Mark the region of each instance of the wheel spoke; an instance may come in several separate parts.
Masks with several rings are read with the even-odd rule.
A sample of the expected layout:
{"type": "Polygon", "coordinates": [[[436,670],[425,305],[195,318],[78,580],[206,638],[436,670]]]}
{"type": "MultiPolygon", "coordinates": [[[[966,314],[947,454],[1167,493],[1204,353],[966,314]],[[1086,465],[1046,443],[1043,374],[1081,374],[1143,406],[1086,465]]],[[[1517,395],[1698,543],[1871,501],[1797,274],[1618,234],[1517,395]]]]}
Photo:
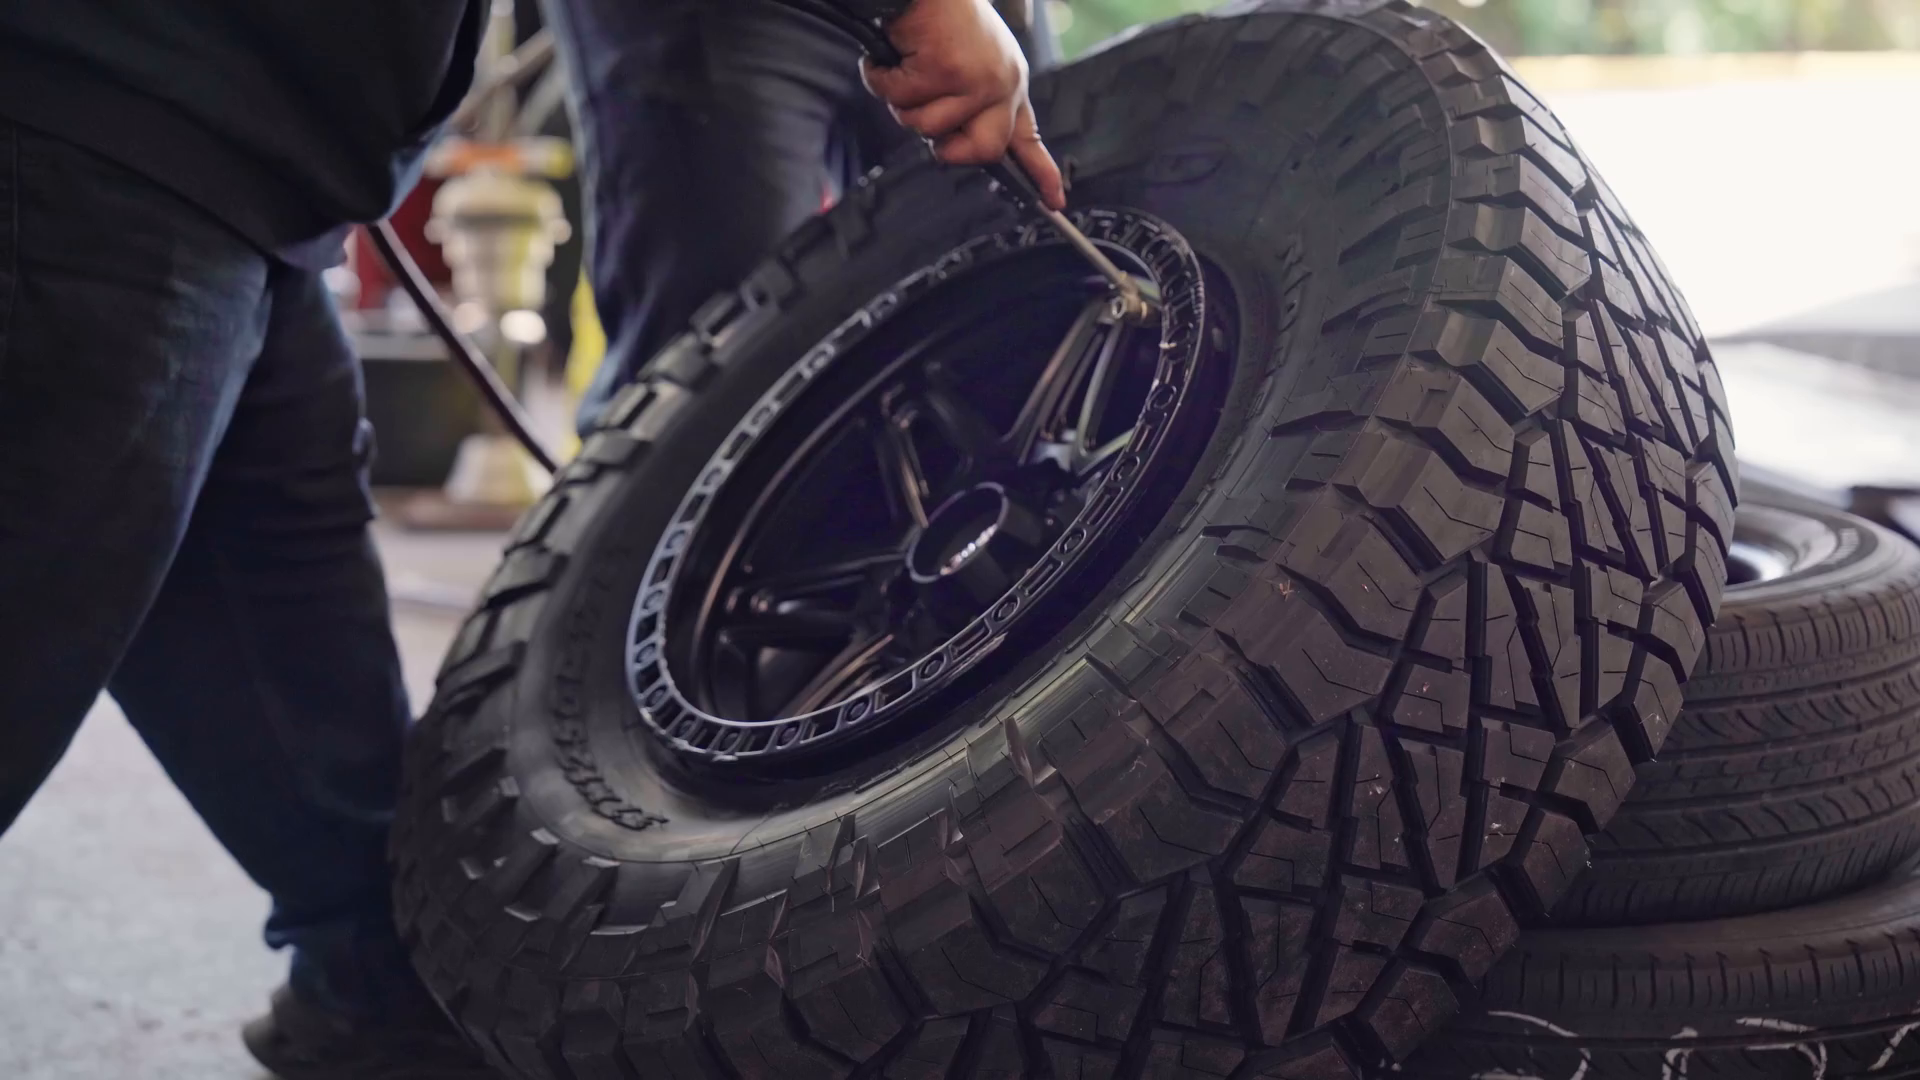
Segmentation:
{"type": "Polygon", "coordinates": [[[1024,461],[1051,421],[1056,420],[1063,401],[1071,391],[1084,366],[1085,359],[1108,323],[1105,315],[1107,306],[1104,297],[1090,303],[1081,311],[1052,355],[1025,401],[1006,440],[1014,458],[1024,461]]]}
{"type": "Polygon", "coordinates": [[[928,521],[928,503],[931,497],[931,486],[925,474],[908,430],[890,416],[883,415],[873,422],[873,439],[875,451],[884,480],[890,510],[896,522],[915,527],[924,527],[928,521]]]}
{"type": "Polygon", "coordinates": [[[1136,428],[1129,428],[1088,453],[1077,465],[1074,471],[1076,476],[1084,480],[1102,468],[1123,450],[1132,441],[1136,428]]]}
{"type": "Polygon", "coordinates": [[[1116,326],[1102,339],[1094,369],[1089,379],[1075,426],[1071,458],[1077,468],[1097,451],[1092,445],[1104,421],[1108,403],[1117,380],[1121,365],[1119,361],[1120,346],[1127,336],[1127,331],[1116,326]]]}
{"type": "Polygon", "coordinates": [[[783,605],[799,600],[817,598],[823,594],[871,582],[877,572],[901,562],[903,555],[897,551],[871,553],[803,569],[760,575],[750,574],[735,587],[734,594],[744,603],[764,611],[778,610],[783,605]]]}
{"type": "Polygon", "coordinates": [[[935,369],[927,372],[925,385],[920,398],[926,416],[947,442],[966,459],[962,473],[973,474],[1007,457],[1006,449],[999,432],[953,384],[943,371],[935,369]]]}
{"type": "Polygon", "coordinates": [[[854,635],[858,624],[853,613],[830,610],[800,609],[750,614],[720,630],[721,641],[750,655],[753,649],[773,647],[819,648],[838,645],[854,635]]]}
{"type": "Polygon", "coordinates": [[[782,706],[775,715],[793,716],[815,711],[840,698],[866,680],[878,675],[886,650],[894,642],[891,633],[875,637],[855,639],[844,648],[782,706]]]}

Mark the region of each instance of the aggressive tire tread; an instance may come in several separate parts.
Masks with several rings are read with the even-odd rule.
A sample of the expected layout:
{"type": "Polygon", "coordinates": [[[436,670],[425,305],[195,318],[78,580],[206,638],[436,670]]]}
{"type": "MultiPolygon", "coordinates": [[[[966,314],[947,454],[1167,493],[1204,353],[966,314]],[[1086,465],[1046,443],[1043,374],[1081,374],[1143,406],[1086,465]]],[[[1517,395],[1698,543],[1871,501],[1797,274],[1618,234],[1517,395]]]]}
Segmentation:
{"type": "MultiPolygon", "coordinates": [[[[738,294],[719,299],[610,406],[604,430],[521,527],[412,750],[408,803],[395,834],[398,911],[430,987],[504,1068],[541,1080],[683,1077],[1253,1077],[1340,1080],[1404,1055],[1440,1028],[1508,944],[1566,890],[1678,708],[1678,683],[1702,648],[1720,581],[1681,582],[1686,567],[1721,559],[1732,492],[1726,420],[1697,334],[1664,289],[1609,261],[1639,242],[1556,122],[1480,43],[1439,16],[1398,2],[1248,4],[1123,40],[1036,86],[1036,105],[1057,148],[1119,116],[1142,125],[1140,85],[1169,116],[1215,95],[1304,118],[1352,226],[1339,259],[1312,273],[1296,247],[1274,262],[1288,336],[1311,342],[1285,409],[1213,483],[1228,511],[1201,530],[1219,556],[1197,558],[1168,588],[1183,597],[1162,622],[1112,617],[1087,637],[1084,661],[1018,692],[1032,709],[968,736],[942,809],[869,836],[850,814],[803,835],[783,888],[743,890],[740,854],[689,865],[672,900],[638,901],[653,866],[601,858],[539,826],[495,746],[509,704],[542,711],[561,777],[596,818],[644,836],[673,826],[619,792],[596,757],[568,658],[539,689],[509,679],[545,589],[561,576],[599,573],[581,554],[588,526],[694,399],[720,384],[728,344],[806,298],[810,285],[881,237],[891,193],[929,168],[913,163],[869,181],[786,243],[738,294]],[[1598,321],[1639,338],[1581,337],[1598,321]],[[1331,296],[1305,321],[1305,295],[1331,296]]],[[[592,620],[579,608],[545,614],[544,631],[571,643],[592,620]]],[[[1081,181],[1140,164],[1099,159],[1089,144],[1081,181]]],[[[950,198],[978,198],[980,181],[954,173],[950,198]]]]}

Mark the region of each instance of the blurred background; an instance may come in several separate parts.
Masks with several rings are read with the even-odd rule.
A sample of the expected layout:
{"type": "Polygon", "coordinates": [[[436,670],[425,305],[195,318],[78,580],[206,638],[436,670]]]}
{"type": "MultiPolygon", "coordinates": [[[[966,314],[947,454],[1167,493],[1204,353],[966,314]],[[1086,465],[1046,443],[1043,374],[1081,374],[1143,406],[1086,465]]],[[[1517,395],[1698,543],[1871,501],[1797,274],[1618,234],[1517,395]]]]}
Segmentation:
{"type": "MultiPolygon", "coordinates": [[[[1719,353],[1744,467],[1836,493],[1864,485],[1920,488],[1920,67],[1920,0],[1430,0],[1501,48],[1587,151],[1664,259],[1719,353]]],[[[282,973],[254,934],[266,905],[219,849],[105,700],[64,763],[0,848],[0,1077],[28,1080],[244,1080],[254,1077],[233,1034],[282,973]]],[[[476,109],[393,222],[455,314],[520,390],[556,447],[570,441],[571,401],[600,359],[603,343],[581,279],[579,190],[559,74],[543,55],[537,4],[505,5],[489,40],[489,72],[500,91],[476,109]],[[462,280],[453,265],[482,256],[497,242],[545,260],[510,280],[462,280]],[[474,233],[461,221],[518,222],[514,234],[474,233]]],[[[362,241],[334,282],[363,356],[381,452],[376,476],[389,512],[379,526],[410,683],[422,702],[443,649],[499,549],[499,528],[538,485],[491,433],[471,392],[362,241]]],[[[1207,7],[1203,0],[1041,0],[1067,58],[1128,27],[1207,7]]]]}
{"type": "MultiPolygon", "coordinates": [[[[1482,0],[1433,0],[1425,5],[1469,24],[1493,46],[1510,56],[1575,55],[1691,55],[1726,52],[1780,52],[1920,49],[1920,4],[1910,0],[1482,0]]],[[[1070,56],[1126,27],[1210,6],[1181,0],[1047,0],[1064,51],[1070,56]]]]}

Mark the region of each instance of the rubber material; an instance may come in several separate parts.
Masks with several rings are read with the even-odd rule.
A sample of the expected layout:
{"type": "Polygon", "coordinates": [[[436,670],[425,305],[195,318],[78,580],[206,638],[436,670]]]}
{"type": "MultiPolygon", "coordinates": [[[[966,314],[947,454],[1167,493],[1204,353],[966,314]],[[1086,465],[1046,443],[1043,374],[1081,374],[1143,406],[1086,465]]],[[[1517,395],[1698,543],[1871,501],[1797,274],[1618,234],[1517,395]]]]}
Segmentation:
{"type": "Polygon", "coordinates": [[[1482,1080],[1495,1077],[1536,1077],[1542,1080],[1890,1080],[1920,1076],[1920,876],[1910,867],[1897,879],[1837,900],[1745,918],[1631,928],[1530,931],[1489,976],[1482,1001],[1416,1054],[1396,1075],[1411,1080],[1482,1080]]]}
{"type": "Polygon", "coordinates": [[[1657,761],[1640,767],[1636,791],[1594,846],[1594,866],[1554,911],[1558,925],[1595,926],[1710,918],[1767,911],[1810,902],[1877,880],[1920,846],[1920,549],[1884,528],[1832,509],[1761,507],[1749,502],[1740,506],[1735,540],[1799,553],[1791,573],[1771,581],[1731,587],[1685,698],[1686,705],[1657,761]]]}
{"type": "Polygon", "coordinates": [[[1400,3],[1251,4],[1139,32],[1036,82],[1036,107],[1054,150],[1076,160],[1076,206],[1131,205],[1173,223],[1217,274],[1218,334],[1236,356],[1213,435],[1171,510],[1067,629],[927,727],[921,740],[819,787],[703,787],[633,729],[620,645],[647,553],[718,439],[816,342],[945,250],[1015,223],[979,174],[902,161],[810,224],[653,363],[512,537],[512,549],[453,648],[413,747],[395,840],[397,912],[428,985],[503,1070],[544,1080],[710,1077],[1238,1076],[1330,1080],[1405,1053],[1445,1022],[1531,914],[1558,900],[1674,717],[1723,585],[1735,489],[1723,394],[1700,335],[1624,214],[1548,113],[1480,43],[1439,15],[1400,3]]]}

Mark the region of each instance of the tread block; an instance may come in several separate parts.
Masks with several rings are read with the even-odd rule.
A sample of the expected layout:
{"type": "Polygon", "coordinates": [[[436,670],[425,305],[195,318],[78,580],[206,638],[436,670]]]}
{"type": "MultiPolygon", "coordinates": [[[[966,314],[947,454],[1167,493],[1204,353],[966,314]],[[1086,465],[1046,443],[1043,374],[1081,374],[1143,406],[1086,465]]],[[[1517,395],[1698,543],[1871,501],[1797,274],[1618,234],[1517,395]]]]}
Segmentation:
{"type": "Polygon", "coordinates": [[[1576,192],[1587,185],[1589,174],[1577,155],[1549,136],[1537,120],[1527,115],[1496,119],[1482,114],[1455,121],[1450,130],[1450,138],[1469,157],[1516,155],[1525,157],[1544,170],[1565,190],[1576,192]]]}
{"type": "Polygon", "coordinates": [[[1482,869],[1504,859],[1512,850],[1526,822],[1528,807],[1526,803],[1501,795],[1488,795],[1483,817],[1483,826],[1479,837],[1480,847],[1476,868],[1482,869]]]}
{"type": "Polygon", "coordinates": [[[1652,752],[1657,752],[1664,743],[1680,713],[1683,699],[1679,679],[1666,660],[1657,656],[1649,656],[1646,661],[1627,711],[1630,720],[1636,727],[1652,752]]]}
{"type": "Polygon", "coordinates": [[[1326,830],[1305,828],[1275,819],[1267,819],[1260,823],[1250,846],[1233,873],[1233,883],[1244,888],[1283,892],[1319,887],[1327,881],[1332,852],[1332,834],[1326,830]]]}
{"type": "Polygon", "coordinates": [[[1393,1060],[1401,1060],[1432,1035],[1443,1029],[1459,1010],[1459,1001],[1444,977],[1437,973],[1414,965],[1399,965],[1386,976],[1380,989],[1362,1010],[1360,1020],[1393,1060]]]}
{"type": "Polygon", "coordinates": [[[1561,147],[1571,150],[1572,144],[1556,119],[1517,79],[1503,71],[1498,77],[1442,90],[1441,99],[1449,115],[1456,119],[1479,116],[1501,119],[1519,116],[1532,120],[1543,134],[1561,147]]]}
{"type": "Polygon", "coordinates": [[[1324,1025],[1349,1014],[1359,1008],[1389,963],[1387,958],[1341,946],[1337,948],[1332,966],[1325,983],[1325,994],[1315,1015],[1315,1026],[1324,1025]]]}
{"type": "Polygon", "coordinates": [[[1082,951],[1079,965],[1109,981],[1131,987],[1144,987],[1148,960],[1167,899],[1164,888],[1146,892],[1134,894],[1120,901],[1111,925],[1082,951]]]}
{"type": "Polygon", "coordinates": [[[1678,670],[1692,670],[1705,644],[1705,631],[1699,615],[1685,589],[1676,584],[1663,584],[1650,591],[1648,597],[1647,623],[1642,624],[1654,644],[1678,670]]]}
{"type": "Polygon", "coordinates": [[[1142,703],[1183,751],[1203,779],[1214,789],[1249,799],[1260,798],[1288,749],[1279,729],[1243,685],[1219,659],[1195,652],[1180,660],[1169,675],[1157,681],[1154,694],[1142,694],[1142,703]]]}
{"type": "Polygon", "coordinates": [[[1500,497],[1465,485],[1439,455],[1429,449],[1382,432],[1362,432],[1334,474],[1332,483],[1387,515],[1410,539],[1421,545],[1423,557],[1437,564],[1451,561],[1493,535],[1498,530],[1503,502],[1500,497]]]}
{"type": "Polygon", "coordinates": [[[1476,575],[1481,581],[1484,597],[1476,613],[1478,638],[1473,644],[1474,655],[1480,660],[1476,677],[1476,697],[1488,705],[1509,710],[1538,710],[1539,704],[1532,677],[1533,661],[1527,652],[1517,608],[1505,574],[1495,568],[1476,568],[1476,575]]]}
{"type": "Polygon", "coordinates": [[[1216,1080],[1230,1076],[1247,1055],[1245,1049],[1236,1043],[1221,1039],[1191,1036],[1180,1033],[1156,1032],[1141,1075],[1144,1080],[1216,1080]]]}
{"type": "Polygon", "coordinates": [[[1553,573],[1564,573],[1572,568],[1574,559],[1571,536],[1565,517],[1559,513],[1531,502],[1514,502],[1507,505],[1506,519],[1496,551],[1501,558],[1511,563],[1553,573]]]}
{"type": "Polygon", "coordinates": [[[1186,910],[1168,962],[1166,980],[1160,997],[1159,1012],[1163,1019],[1190,1027],[1205,1025],[1227,1026],[1233,1022],[1231,1006],[1232,982],[1225,950],[1226,937],[1215,891],[1206,885],[1194,886],[1186,900],[1186,910]]]}
{"type": "Polygon", "coordinates": [[[1627,552],[1604,488],[1606,477],[1594,468],[1588,445],[1566,426],[1554,431],[1556,449],[1564,465],[1572,531],[1577,545],[1596,557],[1619,564],[1626,563],[1627,552]]]}
{"type": "Polygon", "coordinates": [[[1119,1055],[1111,1051],[1070,1043],[1060,1039],[1044,1038],[1042,1044],[1056,1080],[1112,1080],[1119,1068],[1119,1055]]]}
{"type": "Polygon", "coordinates": [[[538,548],[522,548],[509,553],[482,590],[482,606],[498,606],[551,585],[559,576],[566,564],[566,556],[538,548]]]}
{"type": "Polygon", "coordinates": [[[1406,758],[1420,811],[1421,831],[1436,883],[1445,888],[1453,886],[1458,878],[1468,810],[1464,784],[1466,757],[1460,750],[1422,743],[1402,742],[1401,749],[1406,758]]]}
{"type": "Polygon", "coordinates": [[[1575,753],[1561,761],[1557,774],[1547,789],[1554,794],[1577,801],[1585,806],[1592,828],[1598,830],[1612,819],[1631,789],[1635,779],[1633,765],[1612,728],[1601,728],[1595,737],[1575,753]]]}
{"type": "Polygon", "coordinates": [[[1343,944],[1369,943],[1390,950],[1397,948],[1411,927],[1424,902],[1424,896],[1418,889],[1376,881],[1349,879],[1340,884],[1332,935],[1343,944]]]}
{"type": "Polygon", "coordinates": [[[1456,198],[1468,203],[1482,202],[1531,209],[1546,223],[1568,239],[1577,242],[1585,240],[1579,211],[1571,195],[1531,159],[1516,154],[1492,158],[1460,161],[1455,165],[1454,192],[1456,198]]]}
{"type": "Polygon", "coordinates": [[[983,1018],[976,1018],[976,1027],[980,1029],[971,1076],[986,1080],[1026,1080],[1034,1071],[1028,1068],[1019,1022],[1010,1006],[1002,1006],[983,1018]]]}
{"type": "Polygon", "coordinates": [[[1311,505],[1288,532],[1276,559],[1287,570],[1328,590],[1345,618],[1365,631],[1396,640],[1404,637],[1413,617],[1421,583],[1413,570],[1371,522],[1342,512],[1335,499],[1321,497],[1311,505]]]}
{"type": "Polygon", "coordinates": [[[1519,924],[1499,894],[1482,884],[1436,901],[1430,907],[1428,917],[1410,935],[1409,945],[1422,952],[1447,959],[1459,967],[1468,980],[1477,983],[1491,970],[1494,963],[1520,936],[1519,924]]]}
{"type": "Polygon", "coordinates": [[[1242,940],[1246,954],[1246,968],[1253,990],[1253,1006],[1263,1041],[1276,1046],[1284,1040],[1306,982],[1315,909],[1309,905],[1257,897],[1242,897],[1240,903],[1248,932],[1242,940]]]}
{"type": "Polygon", "coordinates": [[[950,1067],[967,1037],[968,1021],[964,1016],[926,1020],[909,1042],[885,1067],[884,1076],[891,1080],[946,1080],[950,1067]]]}
{"type": "Polygon", "coordinates": [[[814,1040],[854,1060],[869,1059],[896,1036],[906,1023],[905,1013],[875,961],[876,934],[869,919],[861,912],[849,912],[824,923],[811,924],[802,932],[784,936],[789,974],[786,991],[814,1040]]]}
{"type": "Polygon", "coordinates": [[[1358,726],[1359,758],[1346,812],[1352,821],[1352,840],[1347,857],[1355,865],[1376,869],[1407,869],[1413,866],[1406,848],[1406,831],[1395,789],[1395,774],[1381,734],[1376,728],[1358,726]]]}
{"type": "Polygon", "coordinates": [[[1358,1080],[1363,1074],[1361,1068],[1354,1063],[1335,1045],[1320,1045],[1267,1066],[1257,1075],[1263,1080],[1358,1080]]]}
{"type": "Polygon", "coordinates": [[[1339,771],[1340,740],[1338,735],[1329,733],[1303,742],[1296,750],[1296,766],[1276,806],[1279,811],[1307,819],[1316,827],[1325,828],[1328,823],[1329,803],[1339,771]]]}
{"type": "Polygon", "coordinates": [[[1500,256],[1462,256],[1444,257],[1435,269],[1433,302],[1472,312],[1497,317],[1531,347],[1549,355],[1558,355],[1565,343],[1560,304],[1515,260],[1500,256]]]}
{"type": "Polygon", "coordinates": [[[1427,437],[1429,443],[1446,456],[1450,464],[1479,479],[1498,482],[1510,474],[1515,437],[1510,423],[1469,383],[1451,369],[1403,363],[1385,389],[1375,409],[1375,416],[1400,422],[1427,437]]]}
{"type": "Polygon", "coordinates": [[[1443,672],[1421,666],[1408,668],[1408,679],[1391,709],[1391,717],[1396,724],[1440,734],[1460,732],[1467,727],[1472,691],[1471,678],[1463,672],[1443,672]]]}
{"type": "Polygon", "coordinates": [[[1023,999],[1047,972],[1044,964],[998,947],[975,911],[968,891],[947,859],[924,861],[880,887],[881,906],[886,911],[894,947],[924,995],[944,1015],[989,1008],[1023,999]]]}
{"type": "Polygon", "coordinates": [[[1197,806],[1188,798],[1159,755],[1125,723],[1107,718],[1090,738],[1069,750],[1055,732],[1046,741],[1047,752],[1085,815],[1109,841],[1137,882],[1151,882],[1196,865],[1224,852],[1238,829],[1238,818],[1197,806]]]}
{"type": "Polygon", "coordinates": [[[1580,826],[1570,818],[1552,811],[1537,811],[1539,822],[1525,846],[1521,861],[1521,869],[1533,891],[1540,910],[1549,911],[1590,863],[1588,849],[1580,826]]]}
{"type": "Polygon", "coordinates": [[[1145,996],[1144,989],[1103,981],[1078,971],[1070,971],[1065,974],[1048,999],[1034,1014],[1034,1023],[1039,1029],[1086,1042],[1101,1040],[1122,1041],[1129,1035],[1145,996]]]}
{"type": "Polygon", "coordinates": [[[1548,732],[1483,718],[1477,777],[1486,783],[1497,786],[1507,785],[1528,790],[1538,789],[1553,755],[1556,740],[1548,732]]]}
{"type": "Polygon", "coordinates": [[[1521,603],[1522,623],[1533,663],[1536,683],[1545,683],[1545,701],[1553,707],[1549,713],[1563,730],[1572,730],[1582,725],[1584,714],[1581,699],[1582,679],[1585,669],[1583,643],[1576,624],[1576,599],[1573,590],[1551,583],[1526,580],[1516,595],[1521,603]]]}
{"type": "Polygon", "coordinates": [[[1560,235],[1529,207],[1475,204],[1449,216],[1445,241],[1458,249],[1511,257],[1525,264],[1554,299],[1561,299],[1578,290],[1592,275],[1591,260],[1584,248],[1560,235]]]}
{"type": "Polygon", "coordinates": [[[1468,609],[1469,581],[1464,577],[1450,577],[1431,587],[1429,593],[1433,603],[1432,610],[1419,642],[1420,648],[1431,654],[1461,664],[1466,658],[1469,638],[1468,609]]]}
{"type": "Polygon", "coordinates": [[[1231,604],[1216,624],[1217,631],[1231,640],[1248,660],[1268,670],[1285,686],[1312,724],[1324,723],[1375,697],[1384,686],[1392,665],[1387,659],[1349,644],[1336,628],[1292,584],[1255,579],[1246,592],[1231,604]]]}
{"type": "Polygon", "coordinates": [[[1432,311],[1421,316],[1405,346],[1410,354],[1448,365],[1463,372],[1512,421],[1540,411],[1560,398],[1564,377],[1559,364],[1533,351],[1504,322],[1459,311],[1432,311]]]}

